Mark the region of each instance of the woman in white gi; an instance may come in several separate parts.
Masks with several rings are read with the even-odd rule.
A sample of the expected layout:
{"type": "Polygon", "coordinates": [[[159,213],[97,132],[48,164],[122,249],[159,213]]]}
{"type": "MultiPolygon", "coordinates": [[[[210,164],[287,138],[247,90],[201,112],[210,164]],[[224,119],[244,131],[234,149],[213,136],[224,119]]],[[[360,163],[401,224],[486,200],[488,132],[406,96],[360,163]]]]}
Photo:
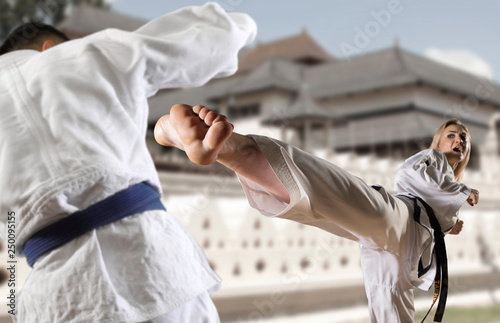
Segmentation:
{"type": "Polygon", "coordinates": [[[306,153],[290,145],[270,138],[258,136],[243,136],[232,132],[232,125],[228,123],[226,118],[202,106],[174,105],[169,114],[161,118],[155,128],[155,137],[160,144],[172,146],[185,150],[189,158],[195,163],[207,165],[217,160],[238,174],[250,204],[266,216],[283,218],[318,227],[334,234],[359,242],[361,249],[362,266],[372,322],[414,322],[413,285],[426,290],[432,285],[437,262],[433,260],[433,232],[424,205],[405,196],[417,195],[431,206],[444,233],[459,234],[463,223],[457,220],[457,212],[466,200],[471,206],[478,202],[478,191],[459,183],[470,155],[470,136],[465,126],[455,119],[449,121],[442,125],[436,133],[431,148],[410,157],[396,173],[395,190],[401,195],[393,197],[380,187],[374,188],[336,166],[306,153]],[[419,259],[428,272],[418,278],[419,259]],[[419,210],[419,224],[414,219],[414,209],[419,210]]]}
{"type": "Polygon", "coordinates": [[[161,185],[145,141],[149,108],[147,99],[161,89],[200,86],[212,78],[230,75],[236,71],[238,51],[253,40],[257,26],[249,16],[239,13],[227,13],[215,2],[203,6],[184,8],[151,21],[132,33],[111,28],[76,40],[66,41],[65,36],[38,24],[31,24],[9,37],[1,48],[0,68],[0,232],[5,239],[6,227],[15,224],[16,256],[28,255],[31,249],[38,258],[31,258],[32,270],[22,289],[16,293],[15,321],[28,323],[171,322],[219,322],[218,314],[208,294],[220,286],[220,279],[211,269],[200,247],[181,223],[165,211],[159,200],[161,185]],[[132,202],[126,217],[88,231],[40,255],[41,242],[51,242],[87,226],[90,220],[121,214],[123,205],[132,202]],[[124,193],[130,194],[149,207],[139,209],[135,199],[123,198],[110,208],[108,203],[124,193]],[[60,225],[83,214],[87,215],[71,226],[60,225]],[[47,236],[45,229],[59,228],[47,236]],[[104,201],[107,205],[92,213],[104,201]]]}

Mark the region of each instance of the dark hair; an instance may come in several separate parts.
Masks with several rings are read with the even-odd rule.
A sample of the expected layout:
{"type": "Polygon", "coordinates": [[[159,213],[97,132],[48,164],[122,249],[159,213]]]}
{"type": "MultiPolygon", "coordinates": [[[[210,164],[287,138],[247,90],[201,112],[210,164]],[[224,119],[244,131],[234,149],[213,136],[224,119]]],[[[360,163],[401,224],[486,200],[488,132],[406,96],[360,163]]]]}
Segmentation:
{"type": "Polygon", "coordinates": [[[31,49],[39,43],[50,37],[54,37],[58,38],[62,41],[68,41],[69,39],[65,34],[52,26],[44,24],[32,22],[28,22],[18,27],[11,32],[9,34],[0,48],[0,55],[2,55],[12,51],[23,49],[31,49]]]}

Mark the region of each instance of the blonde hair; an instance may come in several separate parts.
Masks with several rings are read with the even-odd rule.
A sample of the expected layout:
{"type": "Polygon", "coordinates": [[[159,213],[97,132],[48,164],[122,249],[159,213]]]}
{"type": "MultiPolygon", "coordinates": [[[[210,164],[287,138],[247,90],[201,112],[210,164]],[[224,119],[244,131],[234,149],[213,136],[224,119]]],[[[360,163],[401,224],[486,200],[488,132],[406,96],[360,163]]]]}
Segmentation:
{"type": "Polygon", "coordinates": [[[439,145],[441,137],[446,128],[451,125],[456,125],[460,127],[462,131],[466,132],[467,138],[467,149],[465,153],[465,158],[454,166],[453,170],[454,172],[454,176],[456,181],[460,181],[463,177],[464,171],[469,161],[470,157],[471,149],[470,134],[467,128],[460,120],[456,119],[450,119],[441,125],[435,134],[431,146],[428,148],[438,150],[439,145]]]}

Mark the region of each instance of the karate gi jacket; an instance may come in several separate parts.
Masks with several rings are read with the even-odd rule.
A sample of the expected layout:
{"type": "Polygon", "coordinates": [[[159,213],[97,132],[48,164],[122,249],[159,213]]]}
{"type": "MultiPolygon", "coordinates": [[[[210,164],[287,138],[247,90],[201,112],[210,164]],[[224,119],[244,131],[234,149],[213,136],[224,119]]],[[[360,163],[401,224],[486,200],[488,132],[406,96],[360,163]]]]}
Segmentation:
{"type": "MultiPolygon", "coordinates": [[[[413,196],[417,196],[423,199],[433,210],[444,234],[448,234],[457,222],[459,210],[471,194],[471,189],[464,184],[455,181],[453,170],[448,163],[445,155],[440,151],[433,149],[426,149],[408,158],[402,166],[396,171],[394,182],[394,190],[400,195],[413,196]]],[[[414,281],[414,285],[420,289],[424,290],[428,290],[433,282],[435,271],[435,256],[433,255],[434,241],[432,228],[424,207],[422,205],[420,220],[419,224],[426,230],[422,232],[421,247],[422,245],[421,257],[422,265],[425,268],[431,265],[431,270],[426,274],[414,281]]]]}
{"type": "MultiPolygon", "coordinates": [[[[184,8],[154,20],[133,32],[110,29],[57,45],[43,52],[20,50],[0,56],[0,233],[5,238],[8,212],[15,212],[16,256],[23,256],[22,245],[33,233],[77,211],[82,210],[134,184],[146,181],[159,191],[161,187],[153,162],[145,143],[148,115],[147,99],[161,89],[200,86],[212,78],[227,76],[237,71],[237,52],[253,40],[257,29],[254,21],[245,14],[227,13],[217,4],[209,3],[201,7],[184,8]]],[[[216,289],[221,281],[210,268],[202,251],[180,222],[163,211],[148,211],[138,216],[132,216],[85,234],[41,257],[36,263],[21,292],[17,294],[17,319],[21,322],[53,323],[58,322],[142,322],[167,312],[205,291],[216,289]]],[[[169,106],[165,106],[165,115],[169,112],[169,106]]]]}

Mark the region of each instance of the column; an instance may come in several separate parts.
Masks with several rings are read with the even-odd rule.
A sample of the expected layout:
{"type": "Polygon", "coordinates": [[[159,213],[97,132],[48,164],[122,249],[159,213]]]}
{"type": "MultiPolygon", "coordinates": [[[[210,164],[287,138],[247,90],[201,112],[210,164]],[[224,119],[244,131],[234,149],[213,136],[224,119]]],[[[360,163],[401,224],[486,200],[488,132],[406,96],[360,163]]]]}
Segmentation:
{"type": "Polygon", "coordinates": [[[287,138],[286,137],[287,133],[286,129],[287,131],[285,124],[282,123],[280,126],[281,138],[281,139],[283,142],[287,142],[287,138]]]}
{"type": "Polygon", "coordinates": [[[324,124],[326,140],[325,144],[326,144],[327,155],[330,159],[331,156],[332,158],[335,153],[335,146],[334,148],[335,140],[334,142],[333,121],[331,120],[327,120],[324,124]]]}
{"type": "Polygon", "coordinates": [[[311,133],[311,120],[307,118],[304,121],[304,129],[303,146],[303,150],[309,152],[309,141],[311,133]]]}

